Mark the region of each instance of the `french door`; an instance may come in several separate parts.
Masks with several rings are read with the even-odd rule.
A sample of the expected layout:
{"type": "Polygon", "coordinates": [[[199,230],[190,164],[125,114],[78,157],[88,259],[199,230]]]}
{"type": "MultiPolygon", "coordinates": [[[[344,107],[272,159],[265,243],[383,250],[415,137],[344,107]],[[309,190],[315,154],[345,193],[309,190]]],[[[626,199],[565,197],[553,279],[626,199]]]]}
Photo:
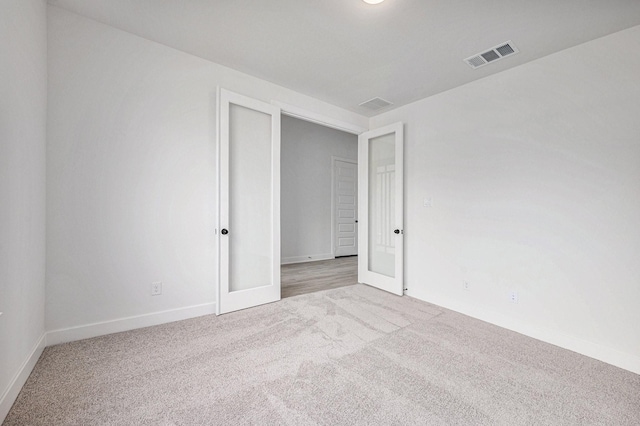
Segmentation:
{"type": "Polygon", "coordinates": [[[219,133],[218,145],[219,201],[218,251],[219,255],[217,295],[217,315],[280,300],[280,109],[270,104],[221,89],[218,95],[219,133]]]}
{"type": "Polygon", "coordinates": [[[390,125],[359,134],[358,158],[359,216],[359,234],[358,281],[398,295],[403,295],[403,242],[404,238],[403,219],[403,123],[390,125]]]}

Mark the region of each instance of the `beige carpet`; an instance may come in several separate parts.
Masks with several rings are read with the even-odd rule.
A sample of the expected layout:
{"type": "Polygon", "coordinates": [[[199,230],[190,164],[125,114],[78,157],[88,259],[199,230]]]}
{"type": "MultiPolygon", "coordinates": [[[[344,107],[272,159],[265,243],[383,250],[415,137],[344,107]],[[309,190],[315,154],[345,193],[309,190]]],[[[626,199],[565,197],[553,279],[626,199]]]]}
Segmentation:
{"type": "Polygon", "coordinates": [[[362,285],[353,286],[293,297],[280,302],[219,317],[209,316],[47,348],[8,416],[4,425],[219,425],[247,424],[268,425],[398,425],[402,424],[465,425],[592,425],[640,425],[640,376],[579,355],[414,299],[396,297],[362,285]]]}

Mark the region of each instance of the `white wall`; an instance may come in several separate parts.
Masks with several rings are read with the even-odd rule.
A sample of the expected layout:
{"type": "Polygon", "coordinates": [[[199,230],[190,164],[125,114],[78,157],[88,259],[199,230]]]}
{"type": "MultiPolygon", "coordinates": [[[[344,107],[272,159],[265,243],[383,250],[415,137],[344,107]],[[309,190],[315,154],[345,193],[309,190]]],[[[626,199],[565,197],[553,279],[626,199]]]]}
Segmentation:
{"type": "Polygon", "coordinates": [[[331,258],[332,254],[332,211],[331,207],[332,163],[332,156],[356,160],[358,136],[287,116],[282,116],[281,174],[281,254],[283,263],[331,258]]]}
{"type": "Polygon", "coordinates": [[[214,227],[216,222],[215,93],[218,86],[265,101],[275,100],[307,109],[334,119],[366,127],[368,119],[283,88],[53,7],[49,7],[49,120],[47,168],[47,300],[46,319],[52,343],[213,311],[215,276],[215,250],[214,227]],[[150,285],[156,281],[163,281],[163,296],[150,297],[150,285]],[[151,319],[144,315],[165,312],[151,319]]]}
{"type": "Polygon", "coordinates": [[[415,103],[371,119],[372,128],[401,120],[406,123],[406,279],[410,294],[627,368],[640,373],[640,69],[640,27],[634,27],[415,103]],[[511,289],[519,292],[519,304],[509,303],[508,294],[511,289]],[[424,197],[433,197],[433,208],[422,207],[424,197]],[[463,291],[463,280],[469,280],[471,291],[463,291]]]}
{"type": "Polygon", "coordinates": [[[19,390],[30,372],[44,345],[45,252],[45,153],[47,86],[46,53],[46,6],[43,0],[0,0],[0,313],[0,423],[4,419],[19,390]]]}

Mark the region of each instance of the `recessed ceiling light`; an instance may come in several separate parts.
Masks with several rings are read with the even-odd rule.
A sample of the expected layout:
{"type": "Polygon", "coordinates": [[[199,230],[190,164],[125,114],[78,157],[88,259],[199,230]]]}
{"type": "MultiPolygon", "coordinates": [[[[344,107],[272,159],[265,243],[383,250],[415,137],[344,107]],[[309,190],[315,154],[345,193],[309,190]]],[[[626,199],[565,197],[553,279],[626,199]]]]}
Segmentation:
{"type": "Polygon", "coordinates": [[[366,3],[371,4],[378,4],[383,2],[385,0],[362,0],[366,3]]]}

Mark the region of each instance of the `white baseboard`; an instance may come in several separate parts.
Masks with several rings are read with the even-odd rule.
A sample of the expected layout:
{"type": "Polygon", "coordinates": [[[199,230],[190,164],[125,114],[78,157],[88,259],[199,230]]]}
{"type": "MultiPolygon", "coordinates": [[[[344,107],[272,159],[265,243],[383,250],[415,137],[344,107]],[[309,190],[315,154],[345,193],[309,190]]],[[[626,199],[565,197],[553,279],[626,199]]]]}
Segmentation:
{"type": "Polygon", "coordinates": [[[556,330],[536,326],[513,319],[502,314],[456,300],[434,297],[423,298],[406,291],[407,295],[472,317],[498,326],[554,345],[601,361],[640,375],[640,357],[611,348],[600,344],[587,341],[556,330]]]}
{"type": "Polygon", "coordinates": [[[17,373],[5,391],[0,398],[0,424],[2,424],[16,399],[20,391],[26,382],[42,353],[45,347],[46,339],[46,332],[40,338],[26,359],[20,367],[17,373]]]}
{"type": "Polygon", "coordinates": [[[288,264],[300,263],[333,259],[336,257],[330,253],[328,254],[322,254],[303,256],[289,257],[281,259],[281,265],[288,264]]]}
{"type": "Polygon", "coordinates": [[[215,314],[216,303],[208,303],[206,304],[198,305],[170,310],[135,316],[122,318],[108,321],[63,329],[54,330],[46,333],[46,342],[47,346],[85,339],[120,332],[188,319],[211,314],[215,314]]]}

